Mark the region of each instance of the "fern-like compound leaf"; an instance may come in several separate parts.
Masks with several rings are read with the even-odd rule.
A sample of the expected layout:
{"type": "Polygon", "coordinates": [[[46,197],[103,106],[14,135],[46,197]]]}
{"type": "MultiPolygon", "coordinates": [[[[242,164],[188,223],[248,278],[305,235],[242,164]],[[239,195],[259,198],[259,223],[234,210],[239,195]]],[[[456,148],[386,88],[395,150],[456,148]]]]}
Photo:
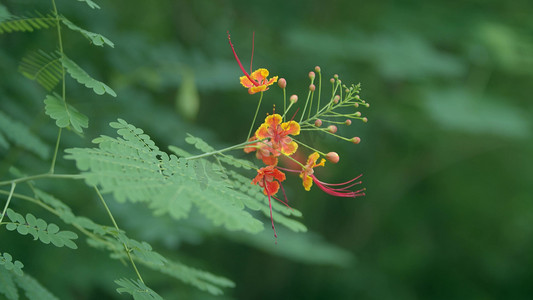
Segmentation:
{"type": "Polygon", "coordinates": [[[191,206],[195,205],[200,211],[204,215],[216,225],[223,226],[230,230],[243,230],[252,233],[257,233],[263,229],[263,224],[246,211],[242,203],[248,196],[233,188],[223,177],[216,174],[205,174],[205,160],[191,161],[168,154],[160,150],[150,138],[140,129],[120,119],[110,124],[121,137],[117,138],[102,136],[93,140],[99,148],[80,148],[68,149],[66,158],[76,160],[77,168],[83,171],[88,185],[101,185],[104,192],[112,193],[117,201],[147,202],[150,207],[160,214],[169,212],[176,219],[187,217],[191,206]]]}
{"type": "Polygon", "coordinates": [[[81,28],[73,23],[65,17],[61,15],[61,20],[63,24],[65,24],[68,28],[81,34],[93,43],[94,45],[98,46],[102,46],[105,44],[113,48],[114,47],[114,43],[105,37],[103,35],[91,32],[81,28]]]}
{"type": "Polygon", "coordinates": [[[1,265],[7,270],[12,271],[16,274],[22,277],[23,273],[22,269],[24,265],[19,261],[18,260],[12,261],[12,257],[9,253],[5,253],[1,254],[0,252],[0,265],[1,265]]]}
{"type": "Polygon", "coordinates": [[[104,83],[97,80],[93,78],[79,66],[73,61],[66,56],[64,54],[60,59],[62,65],[71,76],[73,78],[88,88],[92,89],[96,94],[101,95],[106,93],[114,97],[116,97],[115,91],[104,83]]]}
{"type": "Polygon", "coordinates": [[[13,272],[3,268],[0,268],[0,295],[4,295],[8,300],[18,300],[19,298],[18,290],[14,281],[13,277],[17,277],[19,276],[14,276],[13,272]]]}
{"type": "Polygon", "coordinates": [[[26,77],[37,82],[47,90],[50,91],[59,83],[62,77],[62,68],[59,56],[57,53],[47,53],[41,50],[31,53],[23,58],[19,66],[19,71],[26,77]]]}
{"type": "Polygon", "coordinates": [[[134,300],[162,300],[164,299],[154,291],[148,287],[142,282],[139,279],[135,280],[124,278],[116,280],[115,279],[115,283],[121,287],[116,289],[119,294],[126,293],[132,295],[134,300]]]}
{"type": "Polygon", "coordinates": [[[6,33],[17,32],[33,32],[34,30],[47,29],[56,25],[56,18],[50,14],[44,15],[36,12],[35,16],[24,17],[20,17],[10,15],[9,17],[4,19],[0,24],[0,34],[6,33]]]}
{"type": "Polygon", "coordinates": [[[22,275],[24,276],[16,276],[13,278],[16,283],[25,293],[26,297],[30,300],[58,300],[58,298],[56,297],[45,288],[37,281],[32,277],[27,274],[22,275]]]}
{"type": "Polygon", "coordinates": [[[88,117],[81,113],[75,108],[69,104],[65,103],[60,97],[60,96],[54,93],[55,94],[47,95],[44,101],[45,105],[45,113],[55,120],[58,127],[63,128],[70,126],[77,132],[83,133],[83,128],[88,128],[88,117]]]}
{"type": "Polygon", "coordinates": [[[4,135],[8,140],[21,147],[37,155],[41,158],[44,159],[48,158],[50,151],[49,147],[44,143],[34,134],[30,131],[28,127],[22,123],[13,120],[1,111],[0,112],[0,134],[4,135]]]}
{"type": "Polygon", "coordinates": [[[27,235],[29,234],[33,236],[34,240],[39,240],[46,244],[52,244],[58,247],[62,247],[65,246],[72,249],[77,249],[77,245],[72,241],[78,238],[76,233],[69,231],[60,231],[58,226],[52,223],[48,224],[42,219],[36,217],[29,213],[27,214],[25,218],[11,209],[7,209],[7,215],[12,222],[6,224],[6,229],[10,231],[16,230],[20,235],[27,235]]]}
{"type": "Polygon", "coordinates": [[[94,9],[100,9],[100,6],[94,2],[90,0],[79,0],[77,1],[84,2],[91,8],[94,9]]]}

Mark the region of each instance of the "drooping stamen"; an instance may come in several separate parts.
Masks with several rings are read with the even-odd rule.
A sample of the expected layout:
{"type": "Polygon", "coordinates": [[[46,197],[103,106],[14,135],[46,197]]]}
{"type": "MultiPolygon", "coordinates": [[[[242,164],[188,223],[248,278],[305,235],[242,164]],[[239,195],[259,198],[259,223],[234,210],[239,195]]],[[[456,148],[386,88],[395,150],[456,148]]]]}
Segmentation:
{"type": "Polygon", "coordinates": [[[251,78],[250,76],[245,70],[240,60],[237,55],[233,45],[231,41],[229,31],[228,32],[228,40],[233,52],[235,58],[238,63],[239,66],[244,74],[255,86],[259,86],[260,84],[251,78]]]}
{"type": "Polygon", "coordinates": [[[274,237],[277,238],[277,235],[274,224],[272,211],[271,198],[270,192],[268,190],[266,182],[266,178],[263,177],[263,182],[265,190],[266,191],[269,203],[270,214],[271,218],[272,228],[274,232],[274,237]]]}
{"type": "Polygon", "coordinates": [[[361,176],[361,175],[347,182],[338,184],[329,184],[319,181],[314,175],[310,175],[316,185],[322,190],[328,194],[339,197],[352,197],[354,198],[358,196],[364,196],[364,189],[359,190],[354,192],[346,189],[360,183],[362,182],[357,182],[341,188],[331,188],[327,186],[335,186],[344,185],[352,182],[361,176]]]}
{"type": "Polygon", "coordinates": [[[288,200],[287,198],[282,184],[280,182],[280,186],[282,190],[285,200],[284,202],[283,200],[276,198],[278,197],[272,196],[272,197],[278,201],[282,203],[292,211],[294,211],[288,204],[288,200]]]}

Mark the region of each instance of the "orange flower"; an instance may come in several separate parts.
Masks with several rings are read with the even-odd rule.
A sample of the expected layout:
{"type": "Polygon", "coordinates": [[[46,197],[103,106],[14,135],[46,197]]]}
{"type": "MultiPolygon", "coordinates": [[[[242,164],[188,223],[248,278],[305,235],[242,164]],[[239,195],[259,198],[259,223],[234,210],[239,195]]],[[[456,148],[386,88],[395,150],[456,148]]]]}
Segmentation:
{"type": "Polygon", "coordinates": [[[286,178],[284,173],[278,170],[275,166],[269,165],[258,170],[257,176],[252,180],[252,184],[258,184],[259,186],[264,188],[263,193],[269,197],[276,194],[279,190],[280,182],[284,181],[286,178]]]}
{"type": "MultiPolygon", "coordinates": [[[[250,74],[247,73],[242,64],[236,53],[233,45],[231,41],[229,31],[228,33],[228,40],[235,58],[244,76],[240,77],[240,81],[243,86],[248,89],[249,94],[253,94],[264,91],[268,90],[268,87],[279,80],[277,75],[268,80],[269,71],[265,68],[261,68],[255,71],[250,74]]],[[[252,58],[253,56],[253,50],[252,52],[252,58]]]]}
{"type": "MultiPolygon", "coordinates": [[[[261,160],[262,160],[265,165],[277,165],[278,161],[276,157],[272,154],[272,150],[273,150],[269,141],[260,141],[262,142],[258,142],[251,144],[244,148],[244,152],[246,153],[250,153],[254,151],[258,151],[256,153],[256,157],[261,160]]],[[[249,139],[249,141],[253,141],[258,139],[254,136],[249,139]]]]}
{"type": "Polygon", "coordinates": [[[316,163],[319,157],[319,153],[315,152],[310,155],[309,156],[306,164],[300,174],[300,178],[302,178],[302,182],[304,187],[306,191],[310,191],[310,189],[313,184],[313,179],[312,174],[313,176],[314,172],[313,168],[319,166],[324,166],[325,160],[323,157],[320,162],[321,163],[316,163]]]}
{"type": "Polygon", "coordinates": [[[272,114],[274,115],[267,116],[264,123],[256,130],[255,137],[258,139],[262,139],[269,138],[269,142],[273,146],[271,151],[274,156],[278,156],[282,153],[286,155],[290,155],[296,152],[298,145],[287,135],[298,135],[300,132],[300,125],[295,121],[290,121],[282,123],[282,117],[278,114],[272,114]]]}
{"type": "Polygon", "coordinates": [[[268,70],[264,68],[260,68],[249,75],[243,70],[245,76],[240,76],[240,82],[244,87],[248,89],[249,94],[254,94],[258,92],[268,90],[268,87],[274,83],[278,81],[278,76],[275,76],[270,79],[267,78],[269,74],[268,70]]]}

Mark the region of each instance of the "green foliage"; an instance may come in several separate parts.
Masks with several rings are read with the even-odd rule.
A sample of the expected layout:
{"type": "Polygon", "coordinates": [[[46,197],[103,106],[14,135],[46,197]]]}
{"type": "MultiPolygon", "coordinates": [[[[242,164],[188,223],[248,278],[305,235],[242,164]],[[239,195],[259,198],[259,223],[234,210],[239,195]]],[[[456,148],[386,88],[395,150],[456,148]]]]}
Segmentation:
{"type": "Polygon", "coordinates": [[[102,46],[105,44],[111,47],[114,47],[114,43],[105,37],[103,35],[91,32],[81,28],[73,23],[65,17],[63,16],[62,15],[61,20],[68,28],[81,34],[89,40],[95,45],[98,46],[102,46]]]}
{"type": "Polygon", "coordinates": [[[71,76],[73,78],[79,82],[80,84],[84,85],[88,88],[92,89],[96,94],[101,95],[106,93],[116,98],[116,94],[113,89],[112,89],[104,83],[101,82],[93,78],[80,67],[73,61],[68,58],[67,56],[63,55],[60,59],[62,65],[71,76]]]}
{"type": "Polygon", "coordinates": [[[50,147],[41,141],[37,136],[32,133],[26,125],[17,121],[13,120],[8,116],[1,111],[0,112],[0,141],[1,139],[0,145],[4,146],[8,145],[6,141],[6,138],[14,144],[27,150],[39,156],[40,158],[45,159],[49,157],[50,147]]]}
{"type": "Polygon", "coordinates": [[[18,289],[17,288],[13,279],[13,273],[6,269],[2,268],[0,268],[0,294],[2,294],[9,300],[15,300],[19,299],[18,289]]]}
{"type": "Polygon", "coordinates": [[[77,1],[84,2],[91,8],[94,9],[100,9],[100,6],[91,0],[79,0],[77,1]]]}
{"type": "Polygon", "coordinates": [[[0,257],[0,265],[4,265],[2,266],[7,270],[11,271],[11,270],[16,274],[22,277],[23,273],[22,269],[24,265],[19,261],[18,260],[12,261],[12,256],[8,253],[3,253],[0,257]]]}
{"type": "Polygon", "coordinates": [[[223,225],[229,230],[243,230],[253,233],[262,230],[262,224],[243,209],[243,201],[249,199],[247,195],[233,188],[217,174],[206,174],[200,169],[205,160],[191,161],[162,152],[149,137],[141,130],[120,119],[110,124],[122,138],[113,138],[106,136],[102,136],[93,140],[100,148],[75,148],[65,150],[68,154],[65,158],[76,160],[77,167],[83,172],[88,185],[101,185],[104,192],[112,192],[116,199],[121,202],[128,200],[134,202],[148,202],[150,207],[160,214],[167,212],[174,218],[179,219],[187,216],[193,204],[209,219],[216,225],[223,225]],[[205,185],[190,183],[199,181],[205,185]]]}
{"type": "Polygon", "coordinates": [[[36,13],[36,16],[24,17],[10,16],[6,18],[0,22],[0,34],[6,33],[17,32],[33,32],[34,30],[47,29],[56,25],[56,18],[49,14],[43,15],[39,13],[36,13]]]}
{"type": "Polygon", "coordinates": [[[37,52],[33,52],[28,55],[23,57],[18,70],[26,77],[37,82],[47,90],[50,91],[59,83],[62,77],[62,68],[59,57],[61,57],[55,52],[47,53],[39,49],[37,52]]]}
{"type": "Polygon", "coordinates": [[[57,300],[59,299],[52,294],[37,281],[32,277],[27,274],[22,275],[24,276],[14,276],[14,280],[17,284],[24,292],[26,296],[29,300],[57,300]]]}
{"type": "Polygon", "coordinates": [[[116,289],[120,293],[127,293],[133,296],[133,299],[138,300],[154,300],[163,299],[155,292],[149,288],[142,282],[138,278],[136,281],[131,279],[121,278],[123,279],[115,280],[115,283],[122,287],[116,289]]]}
{"type": "Polygon", "coordinates": [[[50,94],[52,95],[47,95],[44,101],[45,105],[45,113],[55,120],[58,127],[63,128],[70,126],[78,133],[82,133],[84,128],[88,128],[88,117],[81,113],[75,108],[69,104],[64,102],[59,95],[55,94],[50,94]]]}
{"type": "Polygon", "coordinates": [[[6,229],[10,231],[16,230],[19,234],[24,235],[31,234],[34,238],[34,240],[39,240],[44,243],[47,244],[51,243],[57,247],[61,247],[65,246],[72,249],[77,249],[77,245],[72,240],[78,237],[76,233],[69,231],[60,231],[58,226],[52,223],[48,224],[47,222],[28,213],[25,218],[20,214],[16,213],[11,209],[7,209],[7,215],[12,222],[6,224],[6,229]]]}

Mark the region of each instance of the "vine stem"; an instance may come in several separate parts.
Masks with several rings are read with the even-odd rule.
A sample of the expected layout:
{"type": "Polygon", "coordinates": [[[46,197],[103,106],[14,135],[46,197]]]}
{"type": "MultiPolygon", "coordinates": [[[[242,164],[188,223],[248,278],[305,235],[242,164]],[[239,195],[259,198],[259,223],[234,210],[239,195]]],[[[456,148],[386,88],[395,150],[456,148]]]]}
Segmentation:
{"type": "Polygon", "coordinates": [[[261,93],[258,105],[255,113],[254,118],[252,122],[252,124],[249,131],[246,141],[248,141],[250,137],[255,124],[255,120],[256,120],[261,103],[263,96],[263,91],[261,91],[261,93]]]}
{"type": "Polygon", "coordinates": [[[247,141],[240,144],[234,145],[229,147],[214,151],[193,156],[186,157],[183,159],[189,160],[196,159],[222,153],[228,151],[245,146],[251,144],[258,142],[259,141],[248,141],[247,139],[247,141]]]}
{"type": "Polygon", "coordinates": [[[14,192],[16,185],[17,184],[13,182],[11,185],[11,189],[9,193],[8,198],[1,215],[0,218],[0,223],[1,223],[4,217],[10,202],[14,192]]]}
{"type": "MultiPolygon", "coordinates": [[[[60,20],[58,12],[56,5],[55,0],[52,0],[52,4],[55,17],[56,21],[56,25],[58,37],[58,45],[60,54],[62,59],[64,57],[64,53],[62,40],[60,20]]],[[[57,155],[61,136],[62,129],[60,127],[59,130],[55,149],[50,169],[50,173],[53,174],[54,172],[57,155]]],[[[61,69],[62,75],[62,98],[65,108],[68,111],[66,100],[66,83],[65,76],[66,78],[65,69],[62,65],[61,69]]]]}
{"type": "MultiPolygon", "coordinates": [[[[105,208],[114,226],[119,233],[121,231],[120,230],[111,212],[106,203],[106,202],[100,192],[96,186],[94,186],[94,188],[98,196],[105,208]]],[[[130,253],[128,246],[123,241],[123,245],[127,255],[138,277],[140,281],[144,284],[144,281],[138,270],[134,261],[130,253]]]]}
{"type": "Polygon", "coordinates": [[[12,180],[4,181],[0,181],[0,186],[10,184],[18,183],[36,179],[47,178],[53,178],[74,179],[85,179],[84,175],[78,174],[57,174],[43,173],[45,174],[41,174],[23,177],[12,180]]]}

